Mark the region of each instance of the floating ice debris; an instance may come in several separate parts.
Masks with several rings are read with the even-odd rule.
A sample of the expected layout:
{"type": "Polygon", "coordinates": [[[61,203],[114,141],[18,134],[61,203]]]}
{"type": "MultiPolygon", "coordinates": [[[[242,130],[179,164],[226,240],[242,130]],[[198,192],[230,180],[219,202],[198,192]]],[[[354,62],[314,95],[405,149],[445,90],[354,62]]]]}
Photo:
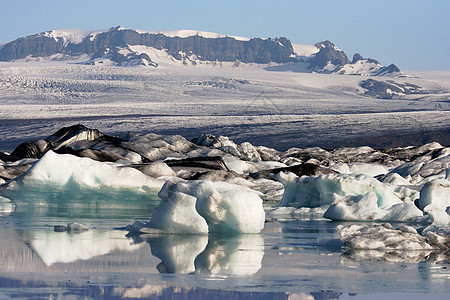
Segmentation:
{"type": "Polygon", "coordinates": [[[399,203],[383,209],[384,208],[379,207],[379,199],[375,191],[371,191],[363,195],[350,196],[340,196],[334,193],[334,200],[322,217],[334,220],[357,221],[391,221],[396,222],[419,221],[423,220],[423,213],[415,206],[413,202],[399,203]]]}
{"type": "MultiPolygon", "coordinates": [[[[195,198],[195,205],[189,204],[191,214],[199,220],[197,214],[208,223],[208,231],[259,232],[259,226],[249,227],[236,220],[255,216],[241,212],[257,206],[251,203],[254,196],[244,197],[241,188],[235,186],[222,189],[225,184],[217,183],[204,194],[193,191],[203,179],[202,189],[208,185],[206,180],[234,183],[267,201],[280,201],[283,185],[284,192],[278,209],[268,212],[274,218],[298,218],[315,219],[325,217],[335,220],[344,220],[412,222],[427,222],[431,224],[425,231],[450,231],[449,200],[450,150],[437,143],[399,148],[375,149],[369,147],[343,148],[325,150],[317,147],[307,148],[292,148],[283,152],[262,146],[256,147],[247,142],[238,144],[226,137],[203,134],[192,142],[179,135],[137,134],[128,133],[120,138],[106,135],[79,125],[64,128],[44,140],[31,142],[18,147],[16,152],[37,157],[47,151],[45,155],[28,170],[32,161],[3,154],[0,166],[0,180],[9,181],[0,186],[0,195],[9,199],[17,205],[22,202],[46,205],[83,205],[136,208],[145,204],[147,208],[155,208],[161,201],[155,196],[166,180],[179,181],[190,180],[190,183],[180,183],[170,192],[185,194],[195,198]],[[275,184],[268,181],[274,175],[279,182],[275,184]],[[70,154],[55,154],[52,150],[70,154]],[[220,212],[212,211],[215,204],[220,212]]],[[[194,224],[176,217],[183,203],[188,205],[190,198],[184,195],[172,196],[161,196],[167,203],[165,208],[157,211],[153,223],[159,218],[160,229],[155,223],[152,230],[159,232],[172,227],[169,231],[205,232],[204,225],[194,224]],[[171,214],[171,218],[161,217],[171,214]]],[[[150,232],[149,226],[142,229],[150,232]]]]}
{"type": "Polygon", "coordinates": [[[391,224],[387,223],[383,224],[359,225],[347,225],[349,226],[340,225],[336,228],[341,237],[341,240],[347,248],[363,250],[406,250],[404,251],[417,250],[448,249],[450,241],[448,236],[440,236],[432,232],[429,235],[425,236],[420,235],[413,227],[404,225],[397,229],[394,229],[391,224]]]}
{"type": "Polygon", "coordinates": [[[73,223],[69,223],[67,226],[57,225],[54,226],[54,231],[57,232],[66,232],[66,231],[70,233],[78,233],[86,231],[90,230],[89,229],[89,227],[83,224],[82,224],[74,222],[73,223]]]}

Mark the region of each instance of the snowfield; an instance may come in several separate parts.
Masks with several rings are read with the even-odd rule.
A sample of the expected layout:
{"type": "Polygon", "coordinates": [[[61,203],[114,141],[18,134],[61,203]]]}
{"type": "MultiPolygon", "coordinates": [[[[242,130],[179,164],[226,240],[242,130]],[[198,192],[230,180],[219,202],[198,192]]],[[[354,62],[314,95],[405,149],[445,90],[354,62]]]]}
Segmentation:
{"type": "Polygon", "coordinates": [[[328,147],[368,145],[378,147],[416,145],[434,141],[449,145],[449,87],[450,80],[446,72],[415,74],[409,77],[376,79],[420,86],[427,90],[426,94],[403,95],[398,99],[377,99],[364,95],[365,90],[359,86],[362,76],[267,71],[258,66],[199,65],[195,66],[185,66],[167,61],[159,64],[158,69],[141,67],[124,68],[109,66],[88,66],[58,62],[26,62],[0,63],[0,129],[1,139],[0,150],[10,151],[21,142],[53,132],[62,127],[78,123],[112,134],[117,134],[130,131],[169,134],[181,134],[190,139],[203,132],[227,136],[238,142],[246,141],[283,150],[292,147],[317,146],[328,147]]]}

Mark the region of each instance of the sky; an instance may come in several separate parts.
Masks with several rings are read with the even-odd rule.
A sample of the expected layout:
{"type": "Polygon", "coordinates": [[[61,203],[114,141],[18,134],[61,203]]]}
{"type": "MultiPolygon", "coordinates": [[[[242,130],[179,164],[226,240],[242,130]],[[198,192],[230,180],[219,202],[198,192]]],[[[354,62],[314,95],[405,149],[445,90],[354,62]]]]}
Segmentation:
{"type": "Polygon", "coordinates": [[[209,0],[162,0],[156,1],[144,0],[0,0],[0,42],[8,42],[20,37],[34,34],[53,29],[106,29],[120,25],[127,28],[154,31],[187,29],[208,31],[224,34],[248,37],[287,37],[292,43],[303,44],[311,44],[325,40],[330,40],[346,53],[351,60],[354,53],[379,60],[384,65],[395,64],[403,70],[450,70],[450,0],[444,0],[257,0],[229,0],[225,1],[209,0]]]}

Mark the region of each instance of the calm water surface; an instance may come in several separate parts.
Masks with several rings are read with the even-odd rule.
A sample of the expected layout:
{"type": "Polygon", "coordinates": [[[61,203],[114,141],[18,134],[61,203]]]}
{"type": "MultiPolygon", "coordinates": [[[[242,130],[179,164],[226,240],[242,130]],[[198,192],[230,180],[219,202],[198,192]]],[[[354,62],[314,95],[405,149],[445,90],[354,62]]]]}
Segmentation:
{"type": "Polygon", "coordinates": [[[134,220],[147,221],[152,209],[94,209],[40,208],[23,206],[17,208],[14,213],[0,218],[0,298],[48,299],[53,298],[90,299],[146,298],[151,299],[215,299],[220,298],[251,299],[378,299],[382,297],[390,299],[450,299],[450,265],[432,255],[424,259],[417,253],[345,253],[337,239],[336,227],[339,223],[327,221],[303,221],[295,220],[268,222],[261,234],[251,234],[232,236],[200,236],[196,235],[127,237],[127,231],[117,229],[129,224],[134,220]],[[66,225],[72,222],[78,222],[89,226],[90,231],[79,233],[53,232],[54,225],[66,225]]]}

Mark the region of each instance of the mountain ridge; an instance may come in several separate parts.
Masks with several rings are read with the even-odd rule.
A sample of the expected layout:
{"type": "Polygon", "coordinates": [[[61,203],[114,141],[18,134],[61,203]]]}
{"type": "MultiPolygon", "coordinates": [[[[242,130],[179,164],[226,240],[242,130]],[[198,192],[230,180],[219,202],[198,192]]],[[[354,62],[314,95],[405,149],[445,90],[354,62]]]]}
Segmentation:
{"type": "Polygon", "coordinates": [[[0,47],[0,61],[12,61],[38,58],[73,60],[87,54],[88,58],[80,62],[86,64],[97,64],[123,66],[144,66],[157,67],[161,63],[171,62],[186,65],[229,63],[236,68],[241,64],[256,64],[270,71],[282,71],[287,70],[310,73],[330,73],[360,75],[383,75],[394,76],[401,75],[401,71],[393,64],[387,67],[381,65],[376,59],[365,59],[359,54],[350,61],[345,53],[328,40],[311,45],[292,44],[290,40],[285,37],[273,38],[248,38],[232,36],[203,31],[188,30],[170,31],[146,31],[129,29],[118,26],[105,30],[54,30],[19,38],[0,47]]]}

